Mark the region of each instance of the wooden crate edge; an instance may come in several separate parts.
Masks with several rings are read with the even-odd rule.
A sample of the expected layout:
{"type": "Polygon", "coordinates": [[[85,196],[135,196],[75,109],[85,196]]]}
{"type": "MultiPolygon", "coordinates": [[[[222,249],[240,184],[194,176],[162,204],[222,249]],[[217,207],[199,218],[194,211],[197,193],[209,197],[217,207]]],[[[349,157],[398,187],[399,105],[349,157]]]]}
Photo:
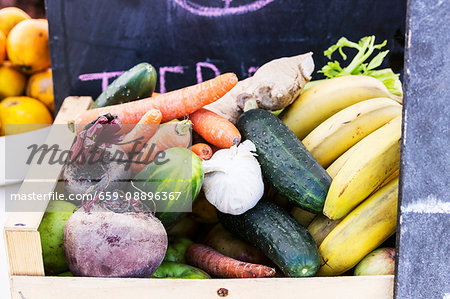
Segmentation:
{"type": "Polygon", "coordinates": [[[392,298],[394,276],[374,276],[311,278],[283,278],[249,279],[215,279],[201,280],[179,279],[145,279],[111,278],[65,277],[29,277],[15,276],[11,277],[11,286],[12,298],[44,299],[61,298],[69,299],[76,298],[148,298],[152,297],[165,298],[180,298],[193,297],[197,299],[208,298],[252,298],[274,296],[278,298],[313,298],[354,299],[358,298],[377,299],[392,298]]]}

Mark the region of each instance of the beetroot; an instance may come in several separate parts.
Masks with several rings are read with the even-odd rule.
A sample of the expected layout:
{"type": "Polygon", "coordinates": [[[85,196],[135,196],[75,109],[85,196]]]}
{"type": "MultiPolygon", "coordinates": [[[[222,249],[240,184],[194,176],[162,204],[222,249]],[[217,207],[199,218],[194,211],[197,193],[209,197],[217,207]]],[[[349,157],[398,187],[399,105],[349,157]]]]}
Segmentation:
{"type": "MultiPolygon", "coordinates": [[[[69,194],[83,194],[87,193],[96,194],[103,192],[122,190],[124,189],[130,178],[131,171],[127,156],[117,144],[123,139],[123,134],[120,134],[122,127],[120,120],[117,117],[110,114],[106,114],[89,124],[80,132],[71,148],[71,154],[68,163],[63,170],[64,186],[65,192],[69,194]]],[[[83,203],[87,205],[90,203],[83,203]]]]}
{"type": "Polygon", "coordinates": [[[117,213],[109,211],[94,205],[90,212],[80,209],[71,216],[64,227],[64,248],[67,262],[72,273],[77,276],[120,277],[150,277],[162,262],[166,252],[168,243],[166,231],[160,221],[150,213],[141,213],[133,212],[117,213]]]}

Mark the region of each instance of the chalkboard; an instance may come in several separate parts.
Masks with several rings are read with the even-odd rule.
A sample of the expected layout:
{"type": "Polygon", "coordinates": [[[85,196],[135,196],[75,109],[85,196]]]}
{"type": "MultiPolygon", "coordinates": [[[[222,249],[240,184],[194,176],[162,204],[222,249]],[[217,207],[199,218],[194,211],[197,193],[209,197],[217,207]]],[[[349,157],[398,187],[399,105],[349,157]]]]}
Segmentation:
{"type": "Polygon", "coordinates": [[[449,262],[450,248],[450,197],[449,193],[450,175],[450,114],[449,101],[450,95],[448,70],[450,66],[449,50],[450,46],[450,1],[428,0],[410,0],[408,12],[408,30],[404,86],[406,91],[400,181],[400,197],[399,220],[400,226],[397,232],[398,261],[395,288],[396,298],[423,298],[446,299],[450,298],[450,266],[449,262]]]}
{"type": "Polygon", "coordinates": [[[397,72],[402,70],[403,52],[402,38],[404,34],[406,0],[379,0],[375,1],[357,0],[175,0],[47,0],[46,4],[50,30],[50,42],[56,104],[57,109],[65,97],[71,95],[89,95],[95,98],[105,86],[123,71],[142,61],[147,61],[154,65],[160,76],[156,91],[165,92],[212,78],[219,73],[234,72],[242,79],[248,77],[261,65],[273,59],[313,51],[316,64],[319,68],[325,64],[324,50],[343,36],[355,41],[366,35],[376,35],[378,41],[388,40],[391,61],[383,66],[392,66],[397,72]]]}

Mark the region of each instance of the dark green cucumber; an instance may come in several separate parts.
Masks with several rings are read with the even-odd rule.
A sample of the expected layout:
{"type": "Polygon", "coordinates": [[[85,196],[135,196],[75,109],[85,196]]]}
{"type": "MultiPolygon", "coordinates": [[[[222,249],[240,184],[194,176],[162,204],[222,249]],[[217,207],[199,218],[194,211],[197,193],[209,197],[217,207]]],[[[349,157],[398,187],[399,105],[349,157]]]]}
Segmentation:
{"type": "Polygon", "coordinates": [[[107,87],[99,96],[91,107],[91,109],[124,103],[151,96],[155,89],[157,77],[157,73],[153,66],[148,63],[140,63],[122,74],[107,87]]]}
{"type": "Polygon", "coordinates": [[[255,144],[258,154],[257,158],[261,166],[264,177],[269,181],[279,194],[297,206],[313,213],[318,214],[322,212],[328,190],[332,180],[325,170],[310,153],[289,128],[278,118],[268,111],[260,109],[254,109],[243,113],[238,121],[237,126],[243,137],[250,140],[255,144]]]}
{"type": "Polygon", "coordinates": [[[258,248],[281,269],[286,276],[293,277],[300,277],[313,276],[318,270],[320,266],[320,256],[316,244],[306,228],[302,227],[297,221],[281,208],[273,203],[261,200],[255,207],[241,215],[231,215],[218,212],[218,217],[223,226],[231,232],[242,238],[252,245],[258,248]]]}

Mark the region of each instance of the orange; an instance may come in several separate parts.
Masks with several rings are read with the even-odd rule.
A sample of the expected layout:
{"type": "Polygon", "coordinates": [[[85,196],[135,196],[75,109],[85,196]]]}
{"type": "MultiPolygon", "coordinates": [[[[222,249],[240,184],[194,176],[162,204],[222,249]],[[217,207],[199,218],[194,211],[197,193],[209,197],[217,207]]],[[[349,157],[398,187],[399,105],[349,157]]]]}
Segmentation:
{"type": "Polygon", "coordinates": [[[27,19],[31,19],[31,17],[21,9],[14,7],[5,7],[7,8],[0,9],[0,31],[2,31],[6,38],[12,28],[17,24],[22,21],[27,19]]]}
{"type": "Polygon", "coordinates": [[[50,59],[48,25],[47,21],[43,19],[34,20],[25,20],[16,25],[10,32],[7,38],[6,49],[7,47],[7,54],[11,62],[18,67],[25,73],[30,74],[50,67],[50,59]]]}
{"type": "Polygon", "coordinates": [[[4,61],[5,60],[6,52],[6,39],[4,34],[0,31],[0,63],[4,61]]]}
{"type": "Polygon", "coordinates": [[[10,62],[6,61],[0,65],[0,100],[6,97],[13,96],[17,96],[21,95],[24,91],[26,83],[26,76],[18,70],[17,70],[10,62]]]}
{"type": "Polygon", "coordinates": [[[53,89],[52,74],[51,69],[47,69],[47,70],[40,72],[34,74],[29,78],[26,92],[27,96],[37,99],[44,103],[53,113],[54,109],[54,102],[53,89]]]}
{"type": "Polygon", "coordinates": [[[38,124],[42,125],[47,124],[51,124],[53,120],[52,116],[45,105],[41,102],[33,98],[22,96],[17,97],[9,97],[0,102],[0,118],[3,123],[0,134],[5,136],[5,129],[6,125],[15,124],[23,124],[23,126],[9,126],[7,130],[8,135],[23,133],[29,131],[39,128],[39,126],[26,126],[26,124],[38,124]]]}

